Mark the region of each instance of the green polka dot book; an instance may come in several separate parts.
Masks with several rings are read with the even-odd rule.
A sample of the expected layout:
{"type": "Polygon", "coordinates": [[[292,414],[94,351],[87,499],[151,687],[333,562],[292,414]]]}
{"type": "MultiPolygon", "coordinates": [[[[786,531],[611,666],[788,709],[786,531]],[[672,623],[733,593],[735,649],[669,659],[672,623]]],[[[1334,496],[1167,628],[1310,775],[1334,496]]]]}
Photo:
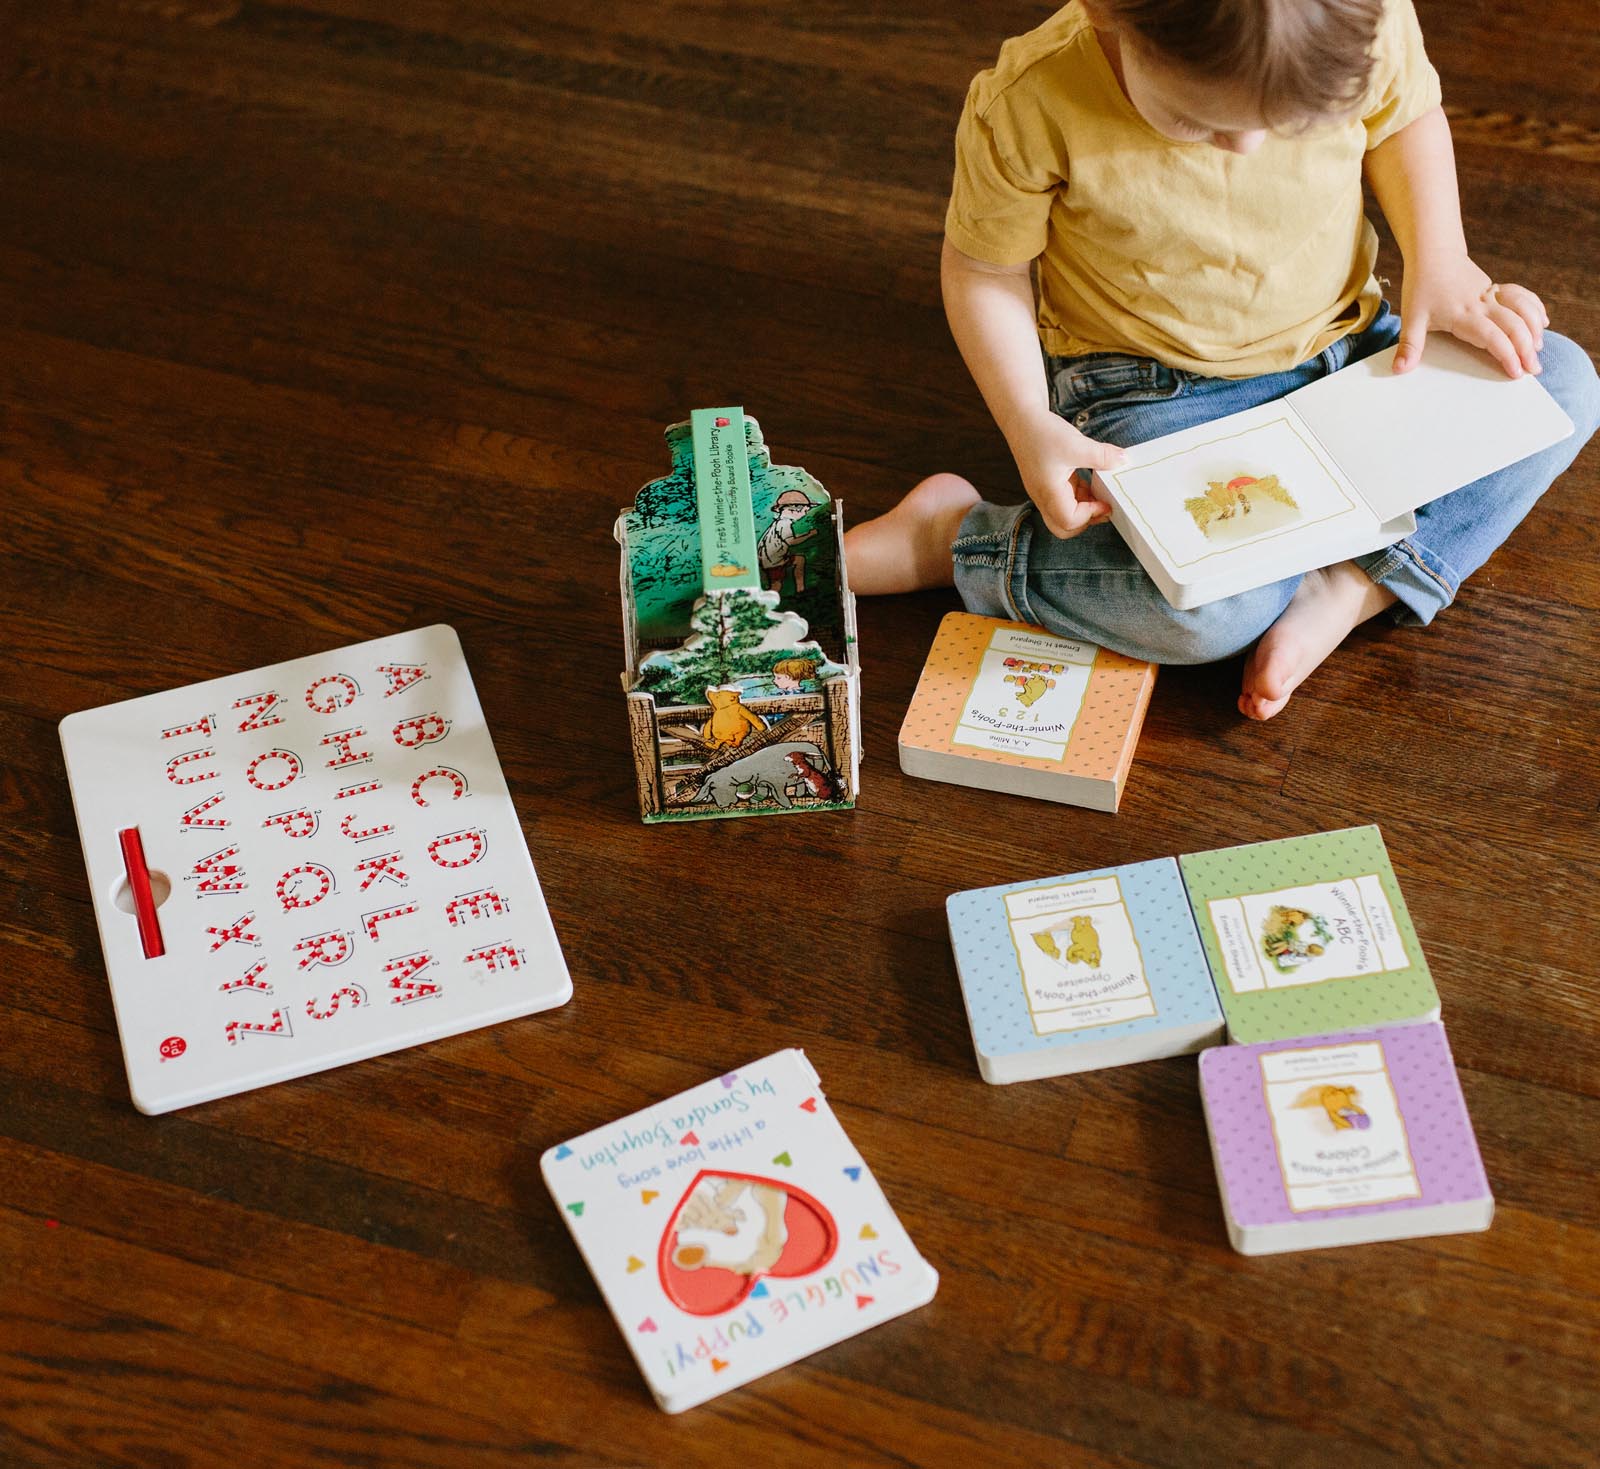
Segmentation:
{"type": "Polygon", "coordinates": [[[1247,1043],[1411,1023],[1439,1017],[1439,998],[1378,827],[1371,825],[1185,855],[1178,859],[1199,937],[1209,963],[1232,1042],[1247,1043]]]}
{"type": "Polygon", "coordinates": [[[1220,1040],[1225,1028],[1205,958],[1190,914],[1176,860],[1165,859],[955,893],[946,904],[953,949],[980,1072],[991,1084],[1030,1080],[1191,1053],[1220,1040]]]}
{"type": "Polygon", "coordinates": [[[680,1412],[928,1303],[936,1292],[939,1276],[919,1253],[826,1101],[818,1076],[802,1051],[790,1048],[546,1150],[540,1162],[545,1181],[657,1404],[669,1412],[680,1412]]]}

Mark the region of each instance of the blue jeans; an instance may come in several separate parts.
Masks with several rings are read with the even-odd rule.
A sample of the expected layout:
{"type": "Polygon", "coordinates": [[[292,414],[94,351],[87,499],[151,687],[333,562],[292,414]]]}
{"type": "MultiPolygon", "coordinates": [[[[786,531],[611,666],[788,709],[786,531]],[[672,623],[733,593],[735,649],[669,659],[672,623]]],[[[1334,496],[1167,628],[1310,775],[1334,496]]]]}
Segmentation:
{"type": "MultiPolygon", "coordinates": [[[[1070,540],[1053,537],[1031,504],[1000,505],[982,501],[964,518],[953,548],[956,587],[969,611],[1043,625],[1053,632],[1158,663],[1200,663],[1228,657],[1251,645],[1282,613],[1302,579],[1298,576],[1184,612],[1170,606],[1109,521],[1096,524],[1070,540]]],[[[1415,532],[1395,545],[1355,559],[1358,566],[1398,598],[1390,614],[1397,622],[1424,625],[1453,600],[1460,583],[1488,559],[1600,426],[1600,382],[1586,352],[1567,338],[1545,331],[1540,381],[1572,419],[1577,432],[1560,443],[1417,509],[1415,532]]],[[[1119,353],[1045,359],[1053,409],[1089,437],[1126,447],[1276,399],[1397,342],[1401,323],[1386,303],[1366,331],[1343,338],[1295,369],[1248,379],[1210,378],[1119,353]]]]}

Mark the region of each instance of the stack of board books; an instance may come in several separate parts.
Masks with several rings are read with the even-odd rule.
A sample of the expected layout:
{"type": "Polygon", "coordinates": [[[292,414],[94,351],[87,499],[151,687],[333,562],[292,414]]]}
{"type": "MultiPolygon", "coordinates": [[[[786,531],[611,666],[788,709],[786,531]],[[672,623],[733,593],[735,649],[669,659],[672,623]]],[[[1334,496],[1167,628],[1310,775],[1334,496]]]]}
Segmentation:
{"type": "Polygon", "coordinates": [[[900,765],[907,775],[1115,812],[1120,802],[1155,682],[1156,666],[1079,640],[1058,637],[1030,624],[956,612],[943,618],[899,733],[900,765]]]}
{"type": "Polygon", "coordinates": [[[928,1303],[937,1291],[938,1274],[919,1253],[829,1106],[817,1074],[801,1049],[781,1051],[547,1150],[541,1161],[542,1174],[654,1398],[665,1411],[677,1413],[928,1303]]]}
{"type": "Polygon", "coordinates": [[[1201,1088],[1231,1243],[1243,1253],[1264,1253],[1488,1228],[1493,1204],[1439,1016],[1438,995],[1378,828],[1366,826],[955,893],[946,901],[951,937],[980,1072],[991,1083],[1032,1080],[1200,1051],[1201,1088]]]}

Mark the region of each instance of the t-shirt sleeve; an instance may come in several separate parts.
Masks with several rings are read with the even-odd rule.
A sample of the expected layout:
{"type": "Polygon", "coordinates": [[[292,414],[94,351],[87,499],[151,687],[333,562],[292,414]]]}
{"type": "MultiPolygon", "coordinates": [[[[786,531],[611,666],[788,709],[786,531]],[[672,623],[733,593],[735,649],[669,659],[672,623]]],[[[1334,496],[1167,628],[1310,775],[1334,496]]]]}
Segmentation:
{"type": "Polygon", "coordinates": [[[1008,93],[994,94],[988,85],[991,73],[984,73],[972,83],[956,134],[954,179],[945,222],[946,238],[965,254],[994,265],[1007,266],[1030,262],[1044,252],[1054,191],[1064,182],[1064,166],[1050,148],[1041,148],[1037,119],[1029,120],[1027,102],[1008,93]]]}
{"type": "Polygon", "coordinates": [[[1442,101],[1439,75],[1428,59],[1412,0],[1388,0],[1374,48],[1373,76],[1363,115],[1368,152],[1435,107],[1442,101]]]}

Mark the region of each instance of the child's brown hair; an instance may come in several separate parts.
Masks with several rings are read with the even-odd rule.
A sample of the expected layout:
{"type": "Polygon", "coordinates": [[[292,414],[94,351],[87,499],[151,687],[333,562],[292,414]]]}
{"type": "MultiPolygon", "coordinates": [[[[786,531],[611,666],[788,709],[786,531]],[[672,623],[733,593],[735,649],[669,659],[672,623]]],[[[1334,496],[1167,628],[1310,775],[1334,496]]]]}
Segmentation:
{"type": "Polygon", "coordinates": [[[1091,14],[1128,33],[1165,64],[1200,77],[1239,86],[1257,95],[1263,120],[1268,126],[1292,127],[1345,115],[1359,104],[1367,88],[1372,66],[1372,50],[1384,9],[1384,0],[1092,0],[1091,14]]]}

